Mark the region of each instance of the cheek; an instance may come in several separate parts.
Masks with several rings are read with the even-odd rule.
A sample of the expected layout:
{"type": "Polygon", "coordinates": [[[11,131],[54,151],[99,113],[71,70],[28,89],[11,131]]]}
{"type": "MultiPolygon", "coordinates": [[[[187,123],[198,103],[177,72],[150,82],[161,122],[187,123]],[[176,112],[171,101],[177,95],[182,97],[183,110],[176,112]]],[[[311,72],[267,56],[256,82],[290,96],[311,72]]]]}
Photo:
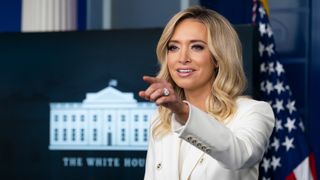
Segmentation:
{"type": "Polygon", "coordinates": [[[206,61],[202,63],[202,67],[204,67],[206,73],[207,73],[211,76],[214,72],[215,67],[214,63],[212,59],[207,59],[206,61]]]}
{"type": "Polygon", "coordinates": [[[173,70],[174,70],[175,62],[172,58],[168,56],[167,59],[167,66],[170,72],[173,70]]]}

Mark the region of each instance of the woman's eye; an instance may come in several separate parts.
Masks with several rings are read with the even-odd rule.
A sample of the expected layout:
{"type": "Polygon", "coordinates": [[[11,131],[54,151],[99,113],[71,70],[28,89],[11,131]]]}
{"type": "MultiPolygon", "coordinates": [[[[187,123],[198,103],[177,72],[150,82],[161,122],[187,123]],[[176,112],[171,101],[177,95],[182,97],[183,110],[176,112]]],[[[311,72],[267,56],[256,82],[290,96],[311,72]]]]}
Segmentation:
{"type": "Polygon", "coordinates": [[[203,50],[205,48],[201,45],[192,45],[192,49],[197,50],[203,50]]]}
{"type": "Polygon", "coordinates": [[[167,49],[169,50],[167,51],[174,51],[178,49],[178,47],[174,45],[169,45],[167,49]]]}

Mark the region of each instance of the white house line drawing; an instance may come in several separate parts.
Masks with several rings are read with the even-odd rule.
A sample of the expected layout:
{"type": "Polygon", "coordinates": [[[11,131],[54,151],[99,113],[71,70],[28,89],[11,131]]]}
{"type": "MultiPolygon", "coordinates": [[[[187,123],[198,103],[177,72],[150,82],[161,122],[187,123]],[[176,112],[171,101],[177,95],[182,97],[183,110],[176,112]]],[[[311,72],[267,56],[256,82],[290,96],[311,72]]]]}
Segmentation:
{"type": "Polygon", "coordinates": [[[87,93],[85,99],[80,103],[50,103],[50,141],[49,150],[116,150],[147,150],[149,127],[149,121],[156,108],[155,103],[143,102],[137,102],[132,93],[124,93],[110,85],[97,93],[87,93]]]}

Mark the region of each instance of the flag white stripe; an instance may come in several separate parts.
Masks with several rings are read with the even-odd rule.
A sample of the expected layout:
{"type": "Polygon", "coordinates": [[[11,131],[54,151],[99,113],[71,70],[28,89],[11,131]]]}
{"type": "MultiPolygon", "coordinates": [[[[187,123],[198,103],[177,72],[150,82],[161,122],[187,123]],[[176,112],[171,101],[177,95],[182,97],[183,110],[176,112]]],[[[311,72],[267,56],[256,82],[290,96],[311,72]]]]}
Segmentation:
{"type": "Polygon", "coordinates": [[[299,165],[299,166],[294,169],[294,173],[296,178],[296,180],[313,180],[312,174],[311,173],[309,160],[309,156],[307,156],[299,165]]]}

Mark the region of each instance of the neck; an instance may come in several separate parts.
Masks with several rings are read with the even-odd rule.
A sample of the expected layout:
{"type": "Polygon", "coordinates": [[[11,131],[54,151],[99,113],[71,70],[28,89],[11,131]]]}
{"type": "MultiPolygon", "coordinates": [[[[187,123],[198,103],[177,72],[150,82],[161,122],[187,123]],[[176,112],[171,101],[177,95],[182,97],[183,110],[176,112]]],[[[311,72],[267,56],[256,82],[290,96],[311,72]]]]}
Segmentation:
{"type": "Polygon", "coordinates": [[[210,89],[204,88],[206,89],[194,90],[184,90],[185,96],[186,96],[186,100],[190,102],[190,103],[203,111],[207,112],[205,103],[207,98],[210,94],[210,89]]]}

